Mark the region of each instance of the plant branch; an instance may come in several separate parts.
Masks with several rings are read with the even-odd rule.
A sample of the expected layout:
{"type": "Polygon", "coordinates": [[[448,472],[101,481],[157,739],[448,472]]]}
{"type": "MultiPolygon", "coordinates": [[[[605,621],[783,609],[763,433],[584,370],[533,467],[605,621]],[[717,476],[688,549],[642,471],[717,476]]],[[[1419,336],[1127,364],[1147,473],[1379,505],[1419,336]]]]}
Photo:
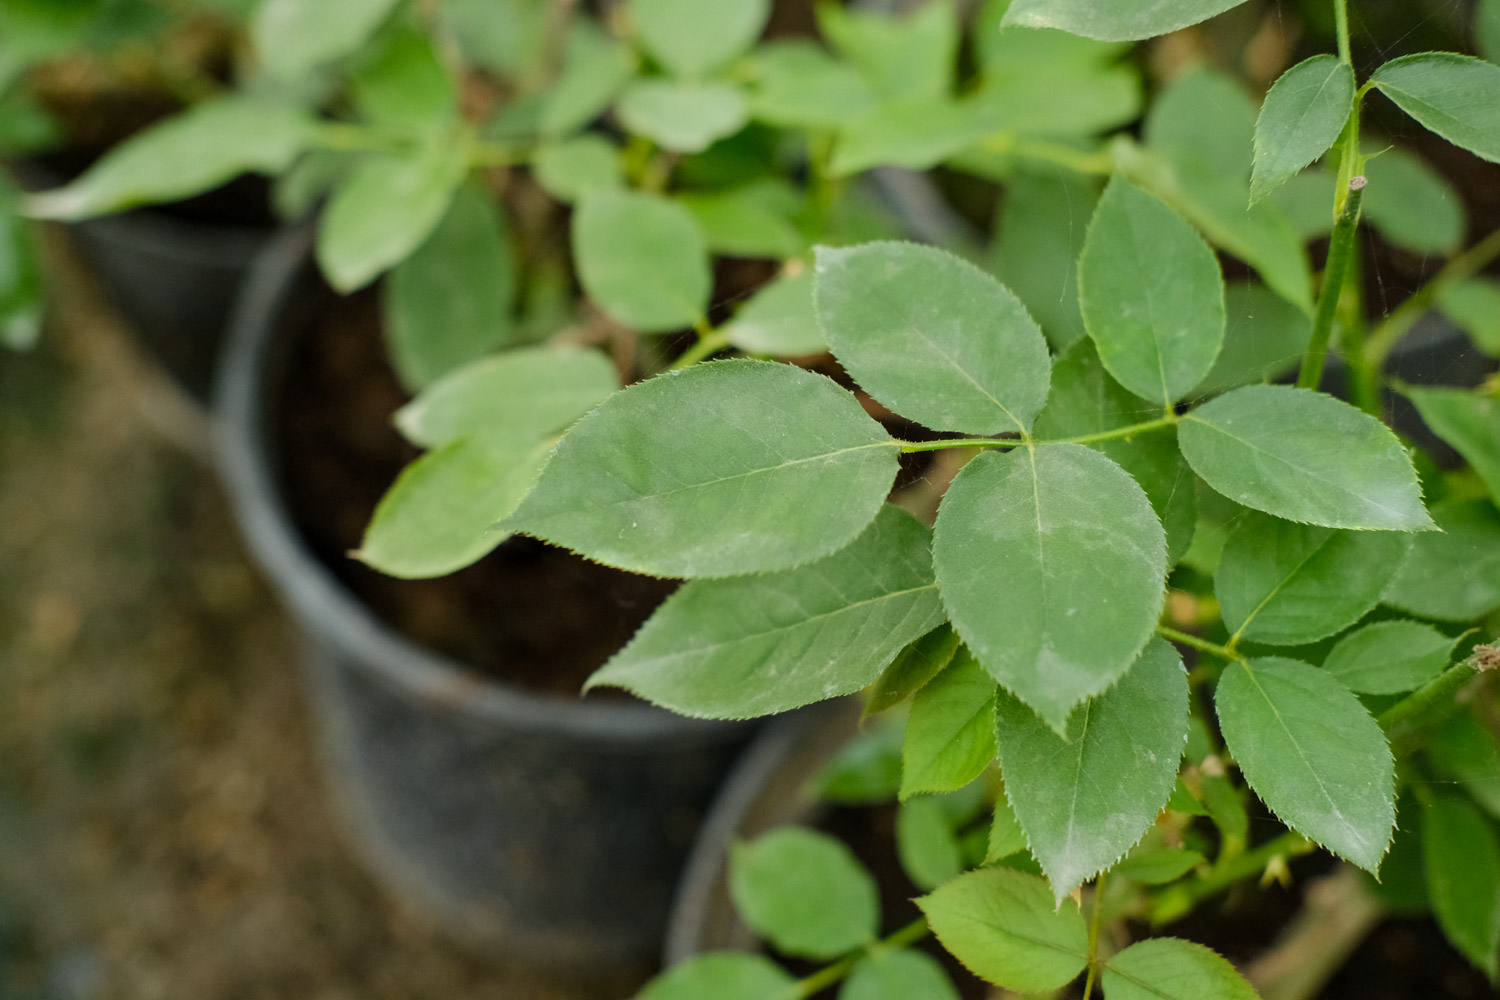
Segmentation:
{"type": "Polygon", "coordinates": [[[867,954],[885,948],[897,948],[907,946],[923,939],[930,931],[927,921],[925,917],[916,920],[866,948],[852,953],[835,963],[808,976],[797,982],[794,996],[798,998],[808,998],[844,980],[860,960],[867,954]]]}
{"type": "Polygon", "coordinates": [[[1451,709],[1456,694],[1479,673],[1470,663],[1460,663],[1384,711],[1376,719],[1392,744],[1451,709]]]}
{"type": "Polygon", "coordinates": [[[1317,307],[1314,329],[1296,383],[1298,387],[1316,389],[1320,383],[1334,320],[1354,249],[1362,196],[1366,181],[1361,174],[1350,180],[1346,199],[1333,231],[1317,307]]]}
{"type": "Polygon", "coordinates": [[[1086,444],[1129,437],[1175,425],[1181,419],[1174,413],[1169,413],[1160,418],[1107,431],[1043,441],[1034,441],[1028,437],[1008,438],[971,438],[947,439],[925,442],[901,442],[903,452],[908,453],[970,447],[1015,447],[1024,445],[1067,444],[1086,444]]]}
{"type": "Polygon", "coordinates": [[[1195,878],[1174,884],[1151,901],[1147,916],[1153,925],[1165,924],[1180,918],[1192,911],[1199,902],[1261,872],[1275,860],[1299,856],[1313,851],[1317,845],[1295,831],[1288,831],[1266,843],[1247,851],[1195,878]]]}
{"type": "Polygon", "coordinates": [[[1157,630],[1158,634],[1170,640],[1213,655],[1230,662],[1244,661],[1245,657],[1236,650],[1166,626],[1158,625],[1157,630]]]}
{"type": "Polygon", "coordinates": [[[1088,967],[1083,996],[1083,1000],[1091,1000],[1101,963],[1098,959],[1098,944],[1103,905],[1102,894],[1106,873],[1101,873],[1096,880],[1093,891],[1093,909],[1088,938],[1088,967]]]}
{"type": "Polygon", "coordinates": [[[1347,7],[1347,0],[1333,0],[1338,50],[1340,61],[1352,66],[1352,58],[1347,7]]]}
{"type": "Polygon", "coordinates": [[[1399,341],[1430,308],[1437,296],[1448,287],[1472,276],[1500,256],[1500,229],[1496,229],[1482,240],[1452,259],[1433,279],[1422,286],[1400,305],[1374,330],[1364,346],[1366,362],[1372,370],[1379,371],[1390,352],[1399,341]]]}

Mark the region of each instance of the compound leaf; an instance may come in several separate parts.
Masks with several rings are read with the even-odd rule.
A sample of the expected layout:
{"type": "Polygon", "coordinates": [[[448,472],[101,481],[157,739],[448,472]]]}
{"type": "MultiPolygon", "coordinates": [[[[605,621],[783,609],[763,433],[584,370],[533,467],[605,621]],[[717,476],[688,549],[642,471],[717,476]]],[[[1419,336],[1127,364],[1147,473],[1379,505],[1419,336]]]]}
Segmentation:
{"type": "Polygon", "coordinates": [[[1113,687],[1074,710],[1062,737],[1012,697],[1001,697],[998,708],[999,759],[1008,794],[1032,851],[1052,885],[1054,896],[1060,901],[1083,881],[1114,864],[1148,831],[1172,792],[1187,733],[1188,688],[1180,657],[1171,645],[1158,638],[1149,642],[1134,665],[1113,687]]]}
{"type": "Polygon", "coordinates": [[[772,714],[859,690],[871,683],[904,646],[942,623],[942,613],[932,574],[928,530],[909,515],[888,504],[855,542],[821,560],[777,573],[689,582],[671,596],[623,649],[589,679],[589,686],[621,686],[648,700],[692,717],[745,718],[772,714]]]}
{"type": "Polygon", "coordinates": [[[927,917],[935,936],[965,967],[987,981],[1023,993],[1037,993],[1057,989],[1075,978],[1084,968],[1088,954],[1087,930],[1077,904],[1068,899],[1057,905],[1044,879],[1008,868],[996,867],[968,872],[916,901],[927,917]]]}
{"type": "Polygon", "coordinates": [[[1300,524],[1256,512],[1248,512],[1228,537],[1215,573],[1215,589],[1225,624],[1240,637],[1270,644],[1289,645],[1312,642],[1333,634],[1354,623],[1379,602],[1381,593],[1405,556],[1412,537],[1406,533],[1339,530],[1300,524]]]}
{"type": "Polygon", "coordinates": [[[1057,444],[979,455],[957,475],[940,508],[934,537],[934,561],[944,602],[954,626],[987,671],[1059,732],[1074,705],[1108,687],[1129,668],[1153,631],[1162,599],[1166,555],[1163,529],[1142,489],[1112,460],[1081,445],[1057,444]]]}
{"type": "Polygon", "coordinates": [[[1353,693],[1331,676],[1305,663],[1283,658],[1263,658],[1232,664],[1221,676],[1214,701],[1227,748],[1249,784],[1271,810],[1289,826],[1374,875],[1389,844],[1394,823],[1394,762],[1382,731],[1353,693]]]}
{"type": "Polygon", "coordinates": [[[832,959],[873,940],[879,929],[879,904],[876,883],[866,868],[842,842],[827,834],[800,827],[780,827],[749,842],[734,843],[730,852],[730,891],[736,908],[748,925],[784,954],[815,959],[832,959]]]}
{"type": "Polygon", "coordinates": [[[1262,385],[1238,388],[1186,414],[1179,426],[1179,446],[1191,466],[1210,486],[1229,499],[1285,519],[1332,527],[1381,530],[1416,531],[1432,529],[1410,458],[1394,435],[1380,421],[1330,396],[1295,387],[1262,385]]]}
{"type": "Polygon", "coordinates": [[[1045,338],[1017,299],[989,275],[943,250],[907,243],[881,242],[845,249],[818,247],[815,283],[816,308],[832,351],[861,386],[895,411],[934,429],[981,434],[1027,431],[1047,396],[1050,366],[1045,338]]]}
{"type": "Polygon", "coordinates": [[[1221,346],[1225,325],[1224,287],[1216,256],[1194,229],[1159,201],[1117,176],[1108,185],[1095,211],[1078,265],[1078,286],[1084,324],[1104,366],[1117,381],[1137,395],[1162,405],[1184,396],[1207,375],[1221,346]],[[1174,276],[1169,283],[1158,279],[1164,272],[1174,276]]]}
{"type": "Polygon", "coordinates": [[[1353,68],[1332,55],[1324,54],[1304,60],[1283,73],[1267,94],[1256,123],[1254,168],[1251,186],[1252,199],[1257,200],[1324,154],[1337,138],[1351,112],[1356,86],[1353,68]]]}

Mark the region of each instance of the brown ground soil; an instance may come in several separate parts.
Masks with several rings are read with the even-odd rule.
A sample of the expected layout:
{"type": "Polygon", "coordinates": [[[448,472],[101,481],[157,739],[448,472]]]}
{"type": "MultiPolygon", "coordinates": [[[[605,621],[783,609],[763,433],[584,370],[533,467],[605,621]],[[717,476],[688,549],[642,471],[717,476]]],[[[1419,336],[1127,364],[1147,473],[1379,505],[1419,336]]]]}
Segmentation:
{"type": "Polygon", "coordinates": [[[436,997],[572,1000],[573,994],[482,960],[436,937],[378,890],[344,850],[319,783],[286,622],[244,556],[211,472],[178,445],[201,443],[202,428],[186,417],[132,351],[130,341],[55,247],[54,318],[42,349],[30,356],[0,355],[0,998],[7,1000],[388,1000],[436,997]]]}

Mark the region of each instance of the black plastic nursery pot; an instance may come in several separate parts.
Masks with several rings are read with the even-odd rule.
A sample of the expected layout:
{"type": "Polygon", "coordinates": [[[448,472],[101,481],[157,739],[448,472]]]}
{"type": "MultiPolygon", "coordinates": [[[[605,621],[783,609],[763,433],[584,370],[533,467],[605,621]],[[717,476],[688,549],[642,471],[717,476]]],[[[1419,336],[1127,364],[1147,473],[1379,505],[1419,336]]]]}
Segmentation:
{"type": "MultiPolygon", "coordinates": [[[[253,211],[253,205],[265,203],[264,192],[254,182],[240,182],[228,189],[176,206],[159,206],[70,223],[64,227],[79,254],[146,351],[178,387],[199,404],[208,404],[231,310],[250,265],[277,231],[266,212],[253,211]],[[263,216],[266,221],[250,221],[250,216],[263,216]]],[[[62,184],[66,176],[32,160],[12,165],[23,184],[34,191],[62,184]]]]}
{"type": "Polygon", "coordinates": [[[273,434],[278,386],[286,373],[290,344],[314,334],[314,302],[329,295],[308,269],[309,230],[293,230],[271,245],[252,270],[235,313],[215,402],[218,459],[241,531],[305,636],[305,666],[328,782],[356,851],[386,888],[455,937],[518,963],[559,969],[569,976],[627,984],[655,965],[674,887],[706,806],[752,729],[747,724],[718,724],[686,719],[632,700],[542,694],[487,675],[406,639],[369,609],[310,548],[289,514],[273,434]]]}

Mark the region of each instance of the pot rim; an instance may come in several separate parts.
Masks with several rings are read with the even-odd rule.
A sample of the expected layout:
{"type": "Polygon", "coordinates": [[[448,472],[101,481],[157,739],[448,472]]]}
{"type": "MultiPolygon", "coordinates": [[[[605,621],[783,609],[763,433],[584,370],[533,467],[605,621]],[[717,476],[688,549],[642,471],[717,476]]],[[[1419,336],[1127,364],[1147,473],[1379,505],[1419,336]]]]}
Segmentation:
{"type": "Polygon", "coordinates": [[[576,701],[537,693],[482,675],[455,660],[419,646],[379,619],[311,552],[294,527],[279,490],[278,477],[269,456],[263,373],[271,362],[277,316],[294,291],[312,250],[314,229],[303,223],[277,235],[254,261],[237,296],[213,393],[212,422],[216,465],[245,543],[296,619],[312,637],[347,652],[351,658],[415,697],[436,701],[519,730],[658,749],[664,740],[680,744],[717,744],[742,737],[748,723],[689,719],[645,703],[576,701]]]}

